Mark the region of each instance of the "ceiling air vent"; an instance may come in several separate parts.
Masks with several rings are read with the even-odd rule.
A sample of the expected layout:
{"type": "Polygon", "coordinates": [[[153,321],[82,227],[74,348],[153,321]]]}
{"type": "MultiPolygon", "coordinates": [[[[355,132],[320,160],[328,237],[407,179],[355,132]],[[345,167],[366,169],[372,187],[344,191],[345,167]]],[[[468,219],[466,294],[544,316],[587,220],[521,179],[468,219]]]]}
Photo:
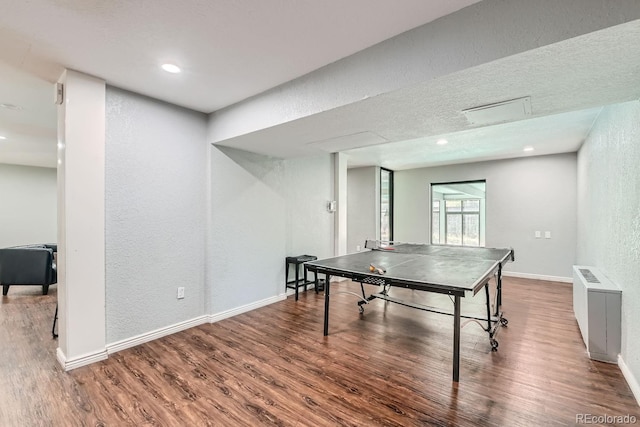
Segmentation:
{"type": "Polygon", "coordinates": [[[515,121],[530,118],[531,114],[531,108],[530,97],[525,97],[467,109],[462,111],[471,125],[484,125],[501,123],[515,121]]]}

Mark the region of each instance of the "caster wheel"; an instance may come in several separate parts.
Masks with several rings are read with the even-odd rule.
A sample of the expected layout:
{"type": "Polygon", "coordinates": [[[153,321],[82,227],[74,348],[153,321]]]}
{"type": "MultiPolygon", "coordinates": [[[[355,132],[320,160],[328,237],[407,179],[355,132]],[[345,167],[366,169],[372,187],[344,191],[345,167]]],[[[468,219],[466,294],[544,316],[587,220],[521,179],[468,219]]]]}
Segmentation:
{"type": "Polygon", "coordinates": [[[508,320],[506,318],[502,318],[501,317],[500,322],[503,327],[506,327],[508,324],[508,320]]]}
{"type": "Polygon", "coordinates": [[[493,351],[497,351],[499,343],[498,345],[498,343],[495,339],[491,339],[490,342],[491,346],[491,350],[493,351]]]}

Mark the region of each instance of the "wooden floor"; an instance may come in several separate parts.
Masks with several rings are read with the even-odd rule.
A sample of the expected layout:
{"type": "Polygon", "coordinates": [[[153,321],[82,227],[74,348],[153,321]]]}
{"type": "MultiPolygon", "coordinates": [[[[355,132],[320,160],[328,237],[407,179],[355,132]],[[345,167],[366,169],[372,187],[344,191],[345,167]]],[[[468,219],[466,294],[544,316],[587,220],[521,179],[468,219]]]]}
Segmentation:
{"type": "MultiPolygon", "coordinates": [[[[337,293],[341,290],[358,290],[354,283],[333,284],[330,336],[322,336],[323,297],[311,291],[301,294],[299,301],[287,300],[213,324],[204,325],[111,355],[108,360],[64,373],[55,358],[56,342],[50,334],[57,287],[43,297],[38,287],[12,287],[0,305],[0,426],[246,426],[265,425],[288,426],[371,426],[454,425],[467,426],[524,426],[575,425],[577,414],[636,416],[640,424],[640,410],[617,366],[588,360],[572,311],[570,284],[506,278],[503,304],[510,325],[498,334],[499,352],[491,352],[486,334],[473,322],[462,329],[460,383],[451,382],[452,318],[377,301],[367,306],[364,315],[359,315],[353,295],[337,293]]],[[[422,292],[392,289],[395,296],[426,302],[430,295],[422,292]]],[[[463,301],[463,307],[470,308],[481,295],[463,301]]]]}

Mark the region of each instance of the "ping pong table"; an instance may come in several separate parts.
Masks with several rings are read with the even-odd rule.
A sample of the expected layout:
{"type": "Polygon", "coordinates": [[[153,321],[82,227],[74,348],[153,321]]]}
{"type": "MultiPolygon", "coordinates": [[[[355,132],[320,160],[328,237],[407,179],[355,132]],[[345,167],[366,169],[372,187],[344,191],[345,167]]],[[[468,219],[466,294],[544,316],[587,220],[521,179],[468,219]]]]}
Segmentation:
{"type": "Polygon", "coordinates": [[[364,313],[364,306],[376,298],[421,310],[453,316],[454,320],[453,353],[453,381],[459,382],[461,318],[476,320],[489,335],[489,342],[493,351],[497,351],[498,345],[496,336],[500,326],[506,326],[508,322],[503,316],[501,309],[502,299],[502,268],[507,262],[515,260],[513,249],[450,246],[366,240],[365,251],[305,263],[305,268],[314,272],[316,282],[320,274],[325,274],[324,336],[328,336],[329,324],[330,276],[344,277],[360,284],[361,295],[347,291],[359,298],[358,304],[360,313],[364,313]],[[390,294],[390,287],[398,287],[449,295],[453,304],[453,312],[446,309],[428,306],[393,298],[390,294]],[[484,288],[486,297],[486,317],[461,315],[461,298],[468,294],[475,295],[484,288]],[[364,284],[377,285],[382,287],[381,291],[366,296],[364,284]],[[497,283],[493,302],[490,296],[489,283],[493,277],[497,283]],[[486,321],[486,327],[482,326],[486,321]]]}

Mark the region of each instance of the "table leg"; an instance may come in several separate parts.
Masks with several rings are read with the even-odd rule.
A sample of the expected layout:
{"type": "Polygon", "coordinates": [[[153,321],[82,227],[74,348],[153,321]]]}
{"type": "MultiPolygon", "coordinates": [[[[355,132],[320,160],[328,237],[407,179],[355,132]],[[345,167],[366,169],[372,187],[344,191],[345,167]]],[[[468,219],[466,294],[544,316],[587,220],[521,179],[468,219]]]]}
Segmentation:
{"type": "Polygon", "coordinates": [[[52,329],[52,336],[54,339],[58,337],[58,334],[55,332],[57,320],[58,318],[58,304],[56,304],[56,307],[55,311],[53,324],[52,329]]]}
{"type": "Polygon", "coordinates": [[[496,311],[494,315],[499,316],[501,306],[502,296],[502,264],[499,264],[498,267],[497,285],[497,289],[496,294],[497,292],[496,301],[496,311]]]}
{"type": "Polygon", "coordinates": [[[460,323],[461,316],[460,303],[461,303],[459,295],[454,295],[454,322],[453,357],[453,381],[458,383],[459,379],[460,351],[460,330],[461,332],[460,323]]]}
{"type": "Polygon", "coordinates": [[[485,285],[486,302],[487,320],[488,324],[487,325],[487,331],[491,331],[492,324],[491,323],[491,304],[490,295],[489,284],[488,281],[485,285]]]}
{"type": "Polygon", "coordinates": [[[312,271],[314,275],[314,283],[315,293],[318,294],[319,290],[318,291],[319,283],[318,275],[317,271],[312,271]]]}
{"type": "Polygon", "coordinates": [[[305,284],[305,293],[308,289],[308,286],[307,271],[305,267],[304,263],[302,264],[303,272],[303,280],[305,284]]]}
{"type": "Polygon", "coordinates": [[[289,267],[290,265],[288,261],[285,261],[285,294],[287,291],[288,287],[289,267]]]}
{"type": "Polygon", "coordinates": [[[330,278],[329,274],[325,274],[325,299],[324,322],[324,336],[328,336],[329,314],[329,306],[330,288],[330,284],[329,280],[330,278]]]}
{"type": "Polygon", "coordinates": [[[294,283],[295,289],[295,301],[298,301],[298,292],[299,276],[299,265],[297,264],[295,264],[295,285],[294,283]]]}

